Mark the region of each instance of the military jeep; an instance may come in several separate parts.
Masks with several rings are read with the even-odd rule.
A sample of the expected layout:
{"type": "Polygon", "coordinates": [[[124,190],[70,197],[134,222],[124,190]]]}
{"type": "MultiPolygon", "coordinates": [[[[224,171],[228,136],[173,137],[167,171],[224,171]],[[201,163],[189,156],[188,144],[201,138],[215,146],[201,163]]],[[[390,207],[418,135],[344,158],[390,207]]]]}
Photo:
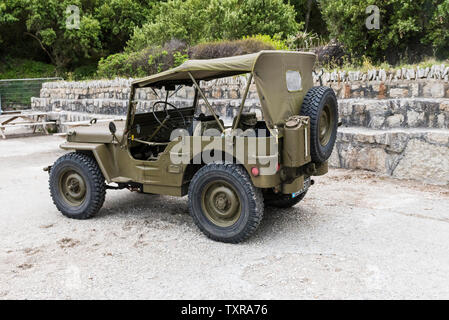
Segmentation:
{"type": "Polygon", "coordinates": [[[181,197],[187,195],[190,214],[201,231],[213,240],[235,243],[245,240],[256,230],[263,216],[265,206],[288,208],[302,201],[313,181],[311,177],[325,174],[328,170],[328,161],[335,143],[338,122],[337,99],[332,89],[325,87],[313,87],[312,71],[316,56],[311,53],[276,51],[262,51],[254,54],[207,60],[190,60],[173,69],[132,82],[131,86],[126,120],[103,123],[93,121],[88,125],[67,132],[67,141],[61,145],[62,149],[74,151],[64,155],[48,168],[51,197],[59,211],[68,218],[87,219],[96,214],[103,206],[106,189],[128,189],[139,193],[168,195],[181,197]],[[240,104],[231,117],[220,116],[208,100],[200,82],[247,74],[247,79],[240,104]],[[249,112],[245,104],[251,86],[256,86],[262,115],[249,112]],[[146,110],[136,98],[138,88],[149,88],[157,98],[146,110]],[[174,94],[186,86],[191,87],[192,97],[186,101],[172,101],[174,94]]]}

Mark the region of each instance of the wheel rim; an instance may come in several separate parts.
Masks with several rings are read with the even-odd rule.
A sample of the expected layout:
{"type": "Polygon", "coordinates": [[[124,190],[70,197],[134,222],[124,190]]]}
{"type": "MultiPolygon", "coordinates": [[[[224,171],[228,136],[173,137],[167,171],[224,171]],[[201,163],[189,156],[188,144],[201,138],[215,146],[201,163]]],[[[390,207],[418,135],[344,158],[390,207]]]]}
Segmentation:
{"type": "Polygon", "coordinates": [[[59,183],[59,189],[63,198],[65,202],[71,206],[77,206],[81,205],[84,201],[86,197],[86,184],[83,177],[73,169],[66,169],[60,174],[59,183]]]}
{"type": "Polygon", "coordinates": [[[239,197],[234,188],[228,183],[222,180],[218,180],[210,183],[203,189],[202,196],[202,208],[205,215],[208,220],[216,225],[223,227],[229,227],[236,223],[240,217],[241,213],[241,206],[239,197]]]}
{"type": "Polygon", "coordinates": [[[319,122],[319,139],[320,143],[322,146],[326,146],[330,140],[332,133],[333,124],[332,123],[333,115],[331,107],[327,104],[326,104],[323,109],[320,115],[319,122]]]}

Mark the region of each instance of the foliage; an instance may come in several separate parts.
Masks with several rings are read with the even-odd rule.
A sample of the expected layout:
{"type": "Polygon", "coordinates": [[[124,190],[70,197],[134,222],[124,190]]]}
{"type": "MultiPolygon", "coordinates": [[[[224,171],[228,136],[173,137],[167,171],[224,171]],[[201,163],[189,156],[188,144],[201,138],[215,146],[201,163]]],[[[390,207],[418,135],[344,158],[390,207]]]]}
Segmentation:
{"type": "Polygon", "coordinates": [[[299,29],[299,25],[295,20],[294,8],[280,0],[184,0],[170,0],[159,4],[153,20],[139,28],[135,29],[134,33],[128,44],[129,50],[133,51],[140,50],[145,47],[156,44],[160,45],[174,38],[183,40],[192,45],[202,42],[220,40],[238,39],[250,35],[263,34],[285,38],[290,34],[296,33],[299,29]]]}
{"type": "Polygon", "coordinates": [[[111,0],[107,1],[102,1],[103,3],[95,9],[95,17],[99,22],[101,27],[103,47],[108,49],[109,52],[117,52],[122,50],[123,46],[133,33],[134,29],[141,26],[150,19],[152,18],[151,1],[125,0],[111,0]]]}
{"type": "Polygon", "coordinates": [[[296,22],[304,24],[304,31],[311,34],[316,34],[321,37],[325,37],[328,35],[328,31],[326,27],[326,23],[323,18],[320,9],[319,4],[319,0],[285,0],[284,2],[291,4],[294,8],[296,13],[296,22]]]}
{"type": "Polygon", "coordinates": [[[289,46],[287,44],[286,40],[282,40],[278,35],[272,36],[268,35],[256,34],[258,35],[249,36],[245,36],[241,39],[246,40],[250,40],[259,41],[267,45],[267,46],[271,46],[274,50],[289,50],[289,46]]]}
{"type": "Polygon", "coordinates": [[[397,63],[403,60],[414,61],[420,60],[424,56],[432,53],[428,45],[429,41],[434,45],[436,50],[441,50],[447,43],[444,39],[449,36],[447,17],[447,0],[321,0],[320,5],[332,37],[336,38],[356,57],[367,56],[375,61],[381,61],[386,60],[392,63],[397,63]],[[366,28],[365,22],[368,15],[365,10],[370,5],[377,5],[380,9],[380,30],[366,28]]]}
{"type": "Polygon", "coordinates": [[[98,76],[102,78],[127,77],[142,77],[160,72],[176,66],[182,63],[188,58],[185,43],[174,40],[161,47],[157,46],[151,46],[136,52],[126,52],[112,55],[106,58],[101,59],[98,65],[98,76]]]}
{"type": "Polygon", "coordinates": [[[191,59],[208,59],[226,57],[258,52],[262,50],[287,50],[288,48],[284,42],[266,35],[257,35],[252,37],[245,37],[240,40],[230,40],[210,42],[201,43],[188,49],[191,59]]]}
{"type": "Polygon", "coordinates": [[[435,55],[440,58],[449,58],[449,0],[445,0],[440,2],[436,8],[431,20],[428,28],[429,32],[426,37],[427,41],[432,44],[435,51],[435,55]]]}
{"type": "Polygon", "coordinates": [[[296,14],[293,6],[284,3],[280,0],[246,0],[241,2],[235,11],[231,11],[235,6],[229,7],[230,12],[225,19],[225,26],[230,34],[223,39],[237,39],[247,35],[263,34],[273,36],[277,36],[284,39],[291,35],[299,31],[299,26],[295,19],[296,14]]]}
{"type": "MultiPolygon", "coordinates": [[[[31,74],[23,59],[41,61],[41,66],[54,65],[57,71],[44,69],[37,76],[45,76],[49,73],[62,75],[71,79],[88,79],[96,74],[94,68],[101,59],[98,73],[104,76],[149,74],[181,63],[189,57],[214,57],[231,55],[269,48],[280,49],[305,49],[323,53],[320,63],[340,66],[346,64],[362,66],[365,58],[377,65],[385,61],[393,65],[412,63],[432,56],[442,60],[449,58],[449,0],[0,0],[0,57],[10,56],[18,58],[15,70],[8,69],[9,76],[31,74]],[[365,10],[370,4],[380,7],[380,30],[368,30],[365,25],[368,15],[365,10]],[[80,7],[80,29],[68,29],[66,25],[68,4],[80,7]],[[173,39],[180,39],[183,44],[180,50],[165,47],[173,39]],[[335,38],[342,48],[332,48],[324,44],[335,38]]],[[[172,41],[171,46],[180,45],[172,41]]]]}
{"type": "Polygon", "coordinates": [[[101,56],[121,49],[135,28],[146,22],[150,15],[150,4],[153,0],[0,0],[0,42],[9,43],[8,47],[1,45],[0,54],[16,54],[29,58],[36,57],[40,60],[49,61],[60,69],[72,68],[84,64],[87,59],[97,59],[101,56]],[[79,29],[73,29],[67,28],[67,20],[73,12],[67,10],[68,6],[79,6],[80,20],[79,29]]]}
{"type": "Polygon", "coordinates": [[[31,60],[18,58],[4,57],[0,62],[0,79],[12,79],[29,78],[52,77],[56,76],[56,71],[53,65],[31,60]]]}
{"type": "Polygon", "coordinates": [[[189,59],[208,59],[247,54],[261,51],[262,50],[287,50],[288,48],[285,42],[275,37],[271,37],[267,35],[258,35],[250,37],[245,37],[239,40],[230,40],[201,43],[188,48],[185,42],[177,40],[172,40],[168,42],[163,46],[150,46],[141,50],[134,52],[128,50],[124,53],[114,54],[104,59],[101,59],[98,65],[98,76],[102,78],[127,77],[142,77],[169,69],[177,66],[189,59]]]}
{"type": "Polygon", "coordinates": [[[288,46],[290,49],[301,50],[308,50],[317,47],[322,46],[326,44],[326,42],[323,38],[323,36],[321,36],[316,33],[303,31],[293,36],[289,36],[286,42],[287,42],[288,46]]]}

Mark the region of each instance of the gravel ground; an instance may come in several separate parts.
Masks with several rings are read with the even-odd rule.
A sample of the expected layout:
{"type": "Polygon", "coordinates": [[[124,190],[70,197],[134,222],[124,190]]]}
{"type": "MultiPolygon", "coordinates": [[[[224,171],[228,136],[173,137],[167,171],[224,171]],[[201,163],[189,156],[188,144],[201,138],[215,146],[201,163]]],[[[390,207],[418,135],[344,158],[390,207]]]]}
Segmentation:
{"type": "Polygon", "coordinates": [[[0,240],[0,299],[78,299],[130,299],[134,298],[149,299],[253,299],[290,298],[294,299],[449,298],[449,188],[394,180],[363,171],[333,170],[327,175],[316,179],[304,201],[293,208],[280,210],[268,208],[257,232],[248,242],[236,245],[213,242],[199,232],[188,213],[187,198],[179,198],[131,193],[127,191],[109,191],[103,208],[95,218],[85,221],[70,220],[62,216],[53,205],[48,192],[48,175],[41,168],[52,163],[63,153],[57,146],[63,141],[57,137],[44,136],[0,141],[0,240]]]}

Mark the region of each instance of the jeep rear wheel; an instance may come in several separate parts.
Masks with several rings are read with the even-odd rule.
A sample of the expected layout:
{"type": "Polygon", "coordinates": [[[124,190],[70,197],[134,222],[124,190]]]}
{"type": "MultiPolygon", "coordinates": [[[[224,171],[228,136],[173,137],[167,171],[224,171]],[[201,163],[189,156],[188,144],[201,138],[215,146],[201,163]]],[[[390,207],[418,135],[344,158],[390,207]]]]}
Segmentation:
{"type": "Polygon", "coordinates": [[[50,187],[50,193],[54,203],[60,212],[67,217],[77,219],[86,219],[91,217],[99,211],[103,204],[105,199],[105,179],[95,159],[85,154],[77,153],[69,153],[59,158],[51,168],[49,181],[50,187]]]}
{"type": "Polygon", "coordinates": [[[243,241],[253,234],[263,217],[263,198],[261,190],[255,187],[252,183],[250,178],[244,168],[238,165],[218,163],[214,163],[205,166],[196,173],[191,182],[189,188],[189,209],[195,223],[200,229],[205,234],[213,240],[232,243],[237,243],[243,241]]]}
{"type": "Polygon", "coordinates": [[[311,145],[310,143],[312,161],[316,163],[326,162],[332,153],[336,138],[338,123],[338,103],[333,89],[326,87],[314,87],[308,91],[304,99],[301,109],[300,114],[304,116],[309,116],[311,125],[310,126],[311,138],[310,136],[311,145]]]}

